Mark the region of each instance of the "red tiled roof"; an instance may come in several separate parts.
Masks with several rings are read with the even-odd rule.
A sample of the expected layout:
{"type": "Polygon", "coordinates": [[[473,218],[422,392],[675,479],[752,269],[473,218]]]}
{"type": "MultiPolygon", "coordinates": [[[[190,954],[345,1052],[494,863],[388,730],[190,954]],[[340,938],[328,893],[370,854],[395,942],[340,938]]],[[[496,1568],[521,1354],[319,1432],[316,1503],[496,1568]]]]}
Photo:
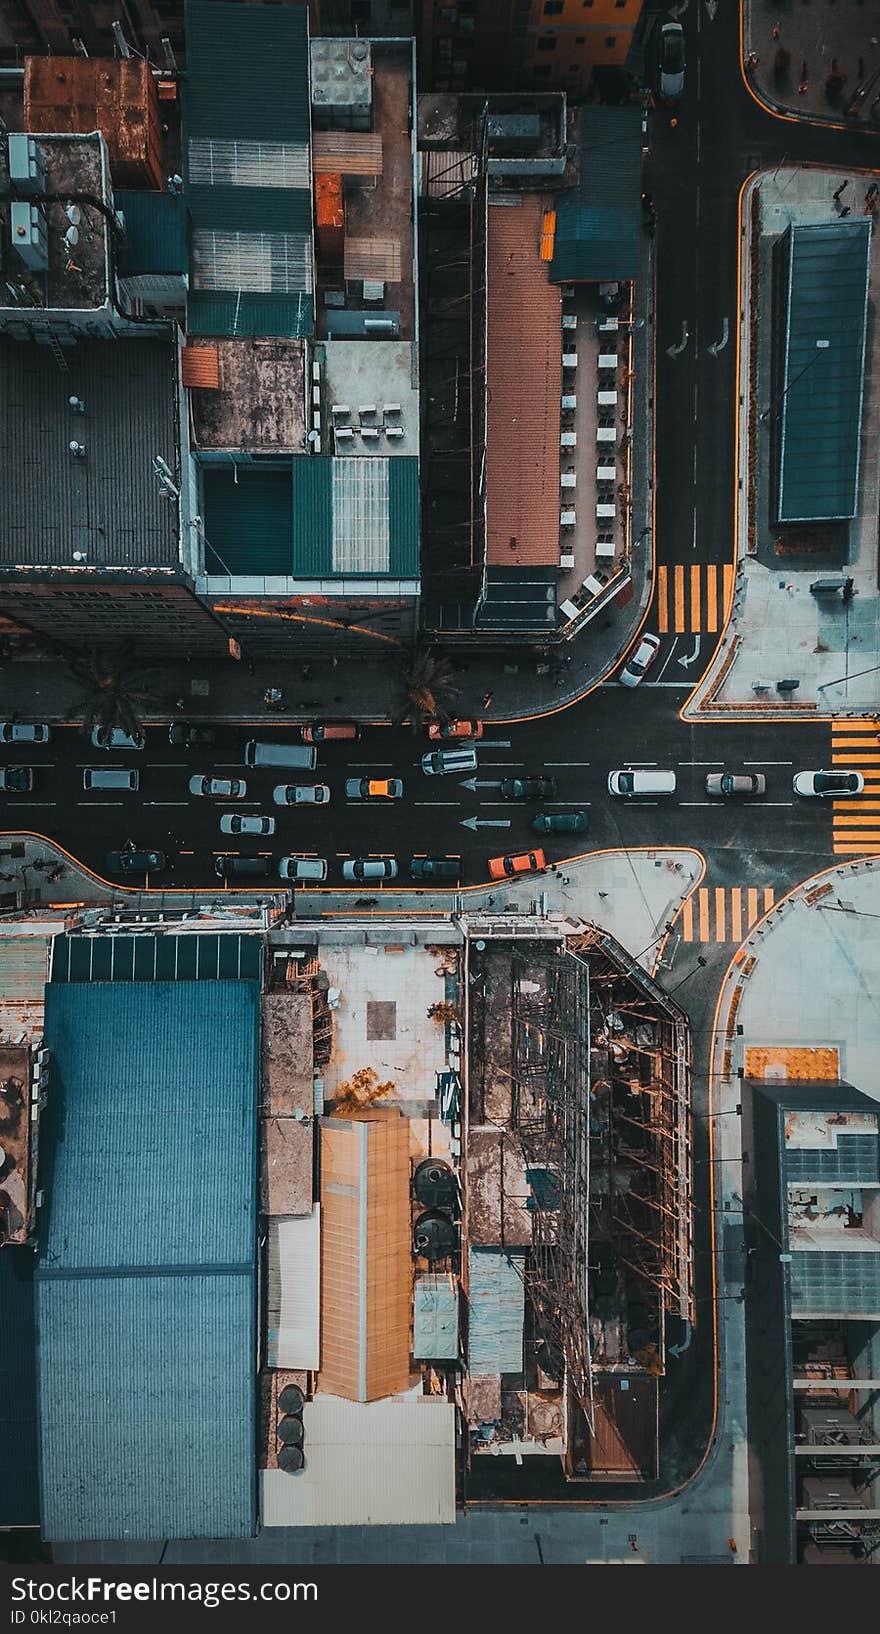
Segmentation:
{"type": "Polygon", "coordinates": [[[543,212],[541,198],[526,197],[521,207],[490,206],[488,214],[488,306],[487,373],[489,392],[487,438],[487,562],[494,566],[559,565],[559,445],[562,374],[560,290],[548,282],[547,268],[540,258],[543,212]]]}

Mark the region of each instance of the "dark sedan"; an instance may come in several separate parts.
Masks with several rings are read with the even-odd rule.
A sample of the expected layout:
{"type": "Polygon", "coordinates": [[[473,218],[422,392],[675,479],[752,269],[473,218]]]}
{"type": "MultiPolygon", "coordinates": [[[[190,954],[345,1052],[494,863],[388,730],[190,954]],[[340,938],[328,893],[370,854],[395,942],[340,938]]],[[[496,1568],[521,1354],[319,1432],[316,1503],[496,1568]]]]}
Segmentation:
{"type": "Polygon", "coordinates": [[[508,800],[551,799],[555,797],[557,790],[557,782],[555,778],[543,776],[529,776],[522,778],[507,778],[501,782],[499,791],[501,798],[508,800]]]}
{"type": "Polygon", "coordinates": [[[168,735],[168,741],[171,746],[179,746],[187,749],[200,746],[210,746],[214,744],[216,735],[214,727],[200,725],[196,725],[186,721],[175,721],[169,726],[168,735]]]}
{"type": "Polygon", "coordinates": [[[588,817],[584,810],[573,810],[568,812],[557,812],[539,813],[532,820],[531,827],[534,832],[545,834],[582,832],[588,828],[588,817]]]}
{"type": "Polygon", "coordinates": [[[109,853],[106,858],[106,867],[108,872],[125,874],[154,872],[162,870],[166,867],[165,853],[158,850],[141,850],[129,847],[123,850],[109,853]]]}

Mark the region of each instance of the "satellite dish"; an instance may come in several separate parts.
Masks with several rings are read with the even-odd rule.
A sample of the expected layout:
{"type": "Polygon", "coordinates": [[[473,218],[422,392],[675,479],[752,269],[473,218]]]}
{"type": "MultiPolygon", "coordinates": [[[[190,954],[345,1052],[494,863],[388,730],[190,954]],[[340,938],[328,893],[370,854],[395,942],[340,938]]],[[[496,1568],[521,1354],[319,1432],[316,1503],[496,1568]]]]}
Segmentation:
{"type": "Polygon", "coordinates": [[[64,242],[68,249],[72,249],[77,246],[79,238],[78,228],[72,224],[64,233],[64,242]]]}
{"type": "Polygon", "coordinates": [[[75,203],[71,202],[66,205],[65,212],[68,220],[74,227],[79,225],[81,218],[81,211],[79,206],[75,203]]]}
{"type": "Polygon", "coordinates": [[[292,1383],[283,1388],[278,1397],[278,1406],[284,1414],[298,1414],[302,1412],[305,1400],[304,1393],[298,1385],[292,1383]]]}

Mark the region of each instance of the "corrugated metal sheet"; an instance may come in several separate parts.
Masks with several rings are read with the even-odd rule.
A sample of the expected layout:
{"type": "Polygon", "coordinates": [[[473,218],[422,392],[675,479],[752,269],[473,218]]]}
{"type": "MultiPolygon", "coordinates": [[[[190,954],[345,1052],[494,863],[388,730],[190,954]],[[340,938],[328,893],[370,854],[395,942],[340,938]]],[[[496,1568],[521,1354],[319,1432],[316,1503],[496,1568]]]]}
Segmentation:
{"type": "Polygon", "coordinates": [[[790,1270],[791,1306],[793,1315],[831,1313],[849,1317],[864,1316],[876,1320],[880,1319],[880,1252],[799,1250],[793,1253],[790,1270]]]}
{"type": "Polygon", "coordinates": [[[328,576],[338,572],[352,577],[359,574],[398,577],[417,577],[419,572],[419,514],[418,459],[413,456],[346,456],[337,460],[330,456],[298,456],[293,460],[293,517],[294,571],[302,577],[328,576]],[[387,564],[379,568],[370,565],[376,557],[368,548],[367,534],[352,534],[344,568],[334,565],[334,466],[381,465],[387,469],[387,564]]]}
{"type": "Polygon", "coordinates": [[[0,994],[5,1005],[18,1000],[34,1002],[42,1002],[48,967],[47,949],[49,941],[43,936],[0,937],[0,994]]]}
{"type": "Polygon", "coordinates": [[[284,232],[309,236],[311,230],[311,205],[308,190],[258,188],[243,186],[218,186],[212,187],[190,184],[188,194],[189,207],[196,229],[206,231],[284,232]]]}
{"type": "Polygon", "coordinates": [[[816,521],[854,518],[858,507],[859,476],[872,223],[865,219],[790,227],[787,248],[786,328],[783,343],[783,380],[770,424],[779,437],[778,516],[780,521],[816,521]]]}
{"type": "Polygon", "coordinates": [[[191,389],[197,388],[218,390],[220,386],[220,366],[219,353],[216,347],[187,345],[182,349],[181,360],[182,385],[191,389]]]}
{"type": "Polygon", "coordinates": [[[208,572],[250,576],[256,574],[289,575],[293,570],[292,556],[293,508],[290,462],[282,460],[277,465],[262,463],[257,467],[205,467],[203,471],[204,507],[208,572]]]}
{"type": "Polygon", "coordinates": [[[33,1292],[33,1272],[35,1256],[31,1248],[5,1246],[0,1252],[0,1528],[39,1525],[36,1359],[33,1292]]]}
{"type": "Polygon", "coordinates": [[[134,340],[80,341],[64,353],[69,367],[60,391],[58,366],[48,347],[0,340],[0,482],[4,520],[0,535],[0,562],[10,565],[55,567],[72,564],[74,551],[85,551],[89,566],[178,566],[177,507],[163,499],[151,467],[152,456],[162,454],[173,471],[177,465],[177,365],[175,344],[143,337],[134,340]],[[68,394],[78,395],[86,404],[86,417],[73,417],[67,405],[68,394]],[[87,458],[72,458],[67,444],[73,436],[87,445],[87,458]]]}
{"type": "Polygon", "coordinates": [[[187,249],[187,202],[184,195],[142,190],[114,190],[114,203],[125,219],[125,237],[117,256],[118,269],[122,277],[151,273],[186,273],[188,264],[187,249]]]}
{"type": "Polygon", "coordinates": [[[185,19],[188,69],[185,104],[186,127],[189,135],[246,140],[308,143],[310,117],[307,8],[301,5],[277,6],[245,6],[225,0],[187,0],[185,19]]]}
{"type": "Polygon", "coordinates": [[[640,108],[596,104],[581,109],[579,149],[583,174],[579,185],[558,195],[557,221],[549,276],[554,283],[566,281],[634,280],[638,275],[640,263],[642,138],[640,108]]]}
{"type": "Polygon", "coordinates": [[[377,176],[382,175],[383,163],[382,133],[325,130],[314,131],[312,138],[313,167],[316,176],[326,172],[338,172],[348,176],[358,175],[377,176]]]}
{"type": "Polygon", "coordinates": [[[50,1538],[248,1535],[252,1529],[256,1170],[259,993],[255,982],[51,984],[47,992],[46,1039],[52,1052],[49,1114],[44,1126],[46,1207],[43,1212],[37,1293],[43,1531],[50,1538]]]}
{"type": "Polygon", "coordinates": [[[270,1220],[268,1246],[267,1333],[267,1361],[270,1368],[318,1370],[320,1363],[320,1207],[316,1204],[310,1215],[270,1220]]]}
{"type": "Polygon", "coordinates": [[[429,1273],[416,1278],[414,1289],[414,1332],[413,1355],[415,1359],[434,1360],[455,1360],[458,1355],[458,1287],[449,1277],[438,1273],[429,1273]]]}
{"type": "Polygon", "coordinates": [[[261,980],[263,940],[259,935],[218,934],[204,933],[185,935],[82,935],[74,933],[56,937],[53,943],[51,976],[53,982],[111,981],[116,982],[261,980]]]}
{"type": "Polygon", "coordinates": [[[523,1362],[524,1294],[524,1253],[470,1248],[468,1257],[469,1285],[468,1367],[474,1375],[491,1375],[522,1372],[523,1362]]]}
{"type": "Polygon", "coordinates": [[[200,336],[235,337],[272,336],[295,338],[310,335],[314,326],[314,302],[311,294],[305,293],[285,297],[273,294],[230,292],[207,292],[191,291],[187,300],[187,330],[190,335],[200,336]]]}
{"type": "Polygon", "coordinates": [[[133,186],[163,187],[164,172],[157,92],[149,62],[137,55],[126,58],[63,56],[26,56],[24,68],[24,129],[33,132],[80,134],[100,129],[106,139],[113,179],[133,186]]]}
{"type": "Polygon", "coordinates": [[[525,196],[521,208],[490,207],[488,218],[488,287],[487,374],[489,393],[487,436],[487,561],[507,569],[539,564],[559,566],[559,444],[562,373],[560,293],[548,283],[546,269],[539,257],[542,211],[539,197],[525,196]]]}
{"type": "Polygon", "coordinates": [[[354,1403],[321,1394],[306,1405],[303,1411],[305,1470],[293,1477],[280,1470],[262,1470],[262,1526],[452,1525],[455,1521],[455,1405],[436,1398],[410,1398],[371,1403],[354,1403]]]}

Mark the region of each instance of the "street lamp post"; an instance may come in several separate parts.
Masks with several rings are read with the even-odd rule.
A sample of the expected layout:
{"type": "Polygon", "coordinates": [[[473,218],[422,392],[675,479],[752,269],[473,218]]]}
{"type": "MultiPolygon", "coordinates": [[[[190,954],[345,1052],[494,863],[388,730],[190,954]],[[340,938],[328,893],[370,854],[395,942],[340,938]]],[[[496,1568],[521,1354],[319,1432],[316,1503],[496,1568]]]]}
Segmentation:
{"type": "MultiPolygon", "coordinates": [[[[781,410],[781,406],[785,398],[794,385],[800,381],[809,369],[817,360],[820,353],[830,347],[830,341],[826,339],[817,339],[815,343],[816,350],[802,370],[787,385],[782,392],[779,400],[780,406],[777,410],[777,419],[781,410]]],[[[759,420],[764,423],[771,413],[772,403],[768,405],[759,415],[759,420]]]]}

